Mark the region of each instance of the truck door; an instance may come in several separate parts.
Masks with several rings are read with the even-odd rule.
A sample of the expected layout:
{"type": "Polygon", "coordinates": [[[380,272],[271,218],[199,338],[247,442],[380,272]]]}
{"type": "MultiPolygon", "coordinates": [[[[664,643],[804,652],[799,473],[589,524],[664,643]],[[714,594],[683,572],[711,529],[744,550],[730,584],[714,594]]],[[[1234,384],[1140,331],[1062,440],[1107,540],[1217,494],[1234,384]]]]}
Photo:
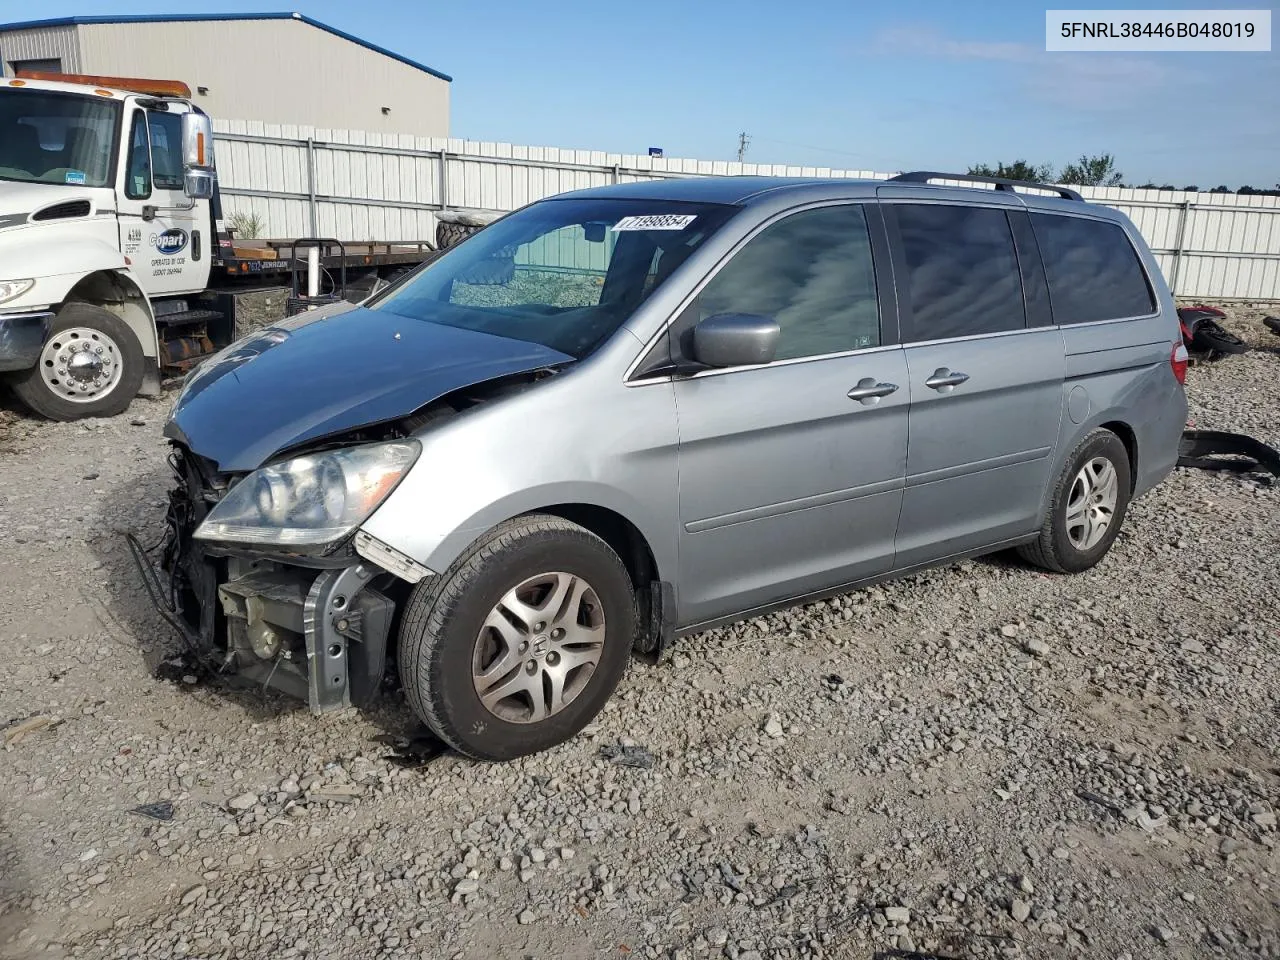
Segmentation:
{"type": "Polygon", "coordinates": [[[192,202],[183,191],[183,162],[181,136],[182,114],[188,111],[185,104],[161,102],[152,108],[135,105],[125,118],[124,154],[119,168],[118,205],[122,249],[150,297],[197,292],[208,286],[212,237],[208,236],[209,218],[206,201],[192,202]]]}

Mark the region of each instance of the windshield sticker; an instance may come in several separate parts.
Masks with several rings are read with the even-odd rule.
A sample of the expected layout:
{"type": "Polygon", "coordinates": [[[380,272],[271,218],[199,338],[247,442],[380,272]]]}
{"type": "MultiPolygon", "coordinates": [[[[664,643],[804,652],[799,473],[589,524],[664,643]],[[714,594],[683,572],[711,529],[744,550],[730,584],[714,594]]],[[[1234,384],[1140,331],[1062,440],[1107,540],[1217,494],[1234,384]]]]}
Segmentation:
{"type": "Polygon", "coordinates": [[[616,232],[623,231],[658,230],[682,230],[687,227],[696,219],[696,215],[683,215],[670,214],[664,215],[630,216],[622,218],[611,229],[616,232]]]}
{"type": "Polygon", "coordinates": [[[85,185],[86,181],[86,175],[85,171],[69,170],[65,173],[65,184],[85,185]]]}

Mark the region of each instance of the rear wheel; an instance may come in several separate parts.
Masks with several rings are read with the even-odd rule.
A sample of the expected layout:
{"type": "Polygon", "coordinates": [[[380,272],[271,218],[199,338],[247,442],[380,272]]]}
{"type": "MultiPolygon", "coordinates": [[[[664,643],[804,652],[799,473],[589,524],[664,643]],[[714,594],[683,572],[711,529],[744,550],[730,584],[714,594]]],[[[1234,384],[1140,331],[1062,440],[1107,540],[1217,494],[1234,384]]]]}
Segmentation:
{"type": "Polygon", "coordinates": [[[34,411],[50,419],[68,421],[89,417],[108,417],[124,412],[141,387],[146,359],[137,338],[124,321],[100,307],[82,303],[68,303],[59,310],[35,367],[16,376],[12,381],[14,393],[34,411]]]}
{"type": "Polygon", "coordinates": [[[1106,429],[1096,429],[1085,437],[1073,452],[1055,486],[1049,510],[1037,540],[1018,548],[1020,555],[1030,562],[1055,572],[1074,573],[1091,568],[1105,556],[1118,534],[1130,499],[1131,473],[1128,452],[1118,436],[1106,429]]]}
{"type": "Polygon", "coordinates": [[[630,577],[618,556],[602,540],[580,526],[550,515],[530,515],[500,524],[441,575],[421,582],[410,596],[400,634],[399,670],[408,703],[433,732],[453,748],[481,760],[505,760],[549,748],[574,736],[599,712],[624,674],[636,632],[637,608],[630,577]]]}

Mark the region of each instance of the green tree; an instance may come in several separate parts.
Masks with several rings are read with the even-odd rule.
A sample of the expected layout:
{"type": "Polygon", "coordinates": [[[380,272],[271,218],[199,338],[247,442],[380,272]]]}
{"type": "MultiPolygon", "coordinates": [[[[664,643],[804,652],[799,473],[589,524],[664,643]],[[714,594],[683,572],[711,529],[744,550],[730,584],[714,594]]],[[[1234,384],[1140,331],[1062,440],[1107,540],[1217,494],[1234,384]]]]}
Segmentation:
{"type": "Polygon", "coordinates": [[[1123,186],[1123,174],[1115,168],[1115,160],[1112,154],[1101,154],[1096,156],[1081,156],[1077,163],[1068,164],[1062,172],[1060,179],[1062,183],[1087,186],[1123,186]]]}
{"type": "Polygon", "coordinates": [[[1038,165],[1019,159],[1009,164],[999,162],[994,168],[987,164],[972,165],[968,171],[969,175],[991,177],[1030,182],[1053,182],[1054,168],[1049,164],[1038,165]]]}

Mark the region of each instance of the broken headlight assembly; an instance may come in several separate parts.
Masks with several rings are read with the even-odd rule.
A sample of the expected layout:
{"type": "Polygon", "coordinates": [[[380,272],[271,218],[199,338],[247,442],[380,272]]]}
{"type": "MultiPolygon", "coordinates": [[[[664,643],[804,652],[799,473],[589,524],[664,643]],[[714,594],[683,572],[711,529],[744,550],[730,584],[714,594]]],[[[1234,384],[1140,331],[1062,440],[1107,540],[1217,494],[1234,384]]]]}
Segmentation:
{"type": "Polygon", "coordinates": [[[203,541],[286,547],[322,547],[344,539],[387,498],[417,459],[422,448],[414,438],[305,454],[260,468],[237,483],[206,517],[193,536],[203,541]]]}

